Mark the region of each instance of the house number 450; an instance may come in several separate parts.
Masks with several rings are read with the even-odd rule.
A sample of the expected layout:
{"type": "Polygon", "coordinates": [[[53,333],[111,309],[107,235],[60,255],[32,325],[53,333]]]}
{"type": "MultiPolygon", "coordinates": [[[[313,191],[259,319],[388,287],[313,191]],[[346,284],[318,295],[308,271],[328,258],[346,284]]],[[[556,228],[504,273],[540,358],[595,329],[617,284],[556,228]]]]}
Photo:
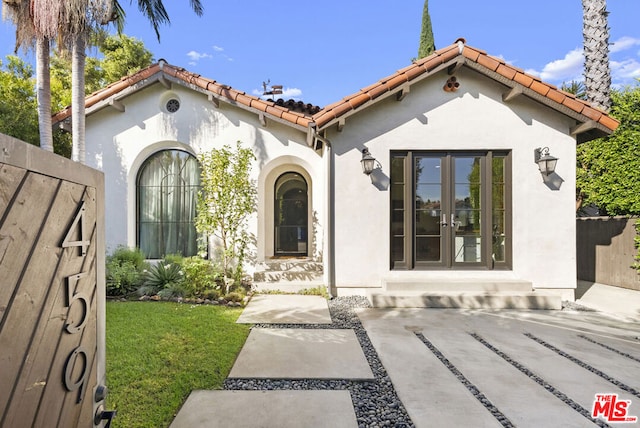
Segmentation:
{"type": "MultiPolygon", "coordinates": [[[[87,276],[87,272],[83,272],[67,277],[65,291],[66,296],[67,318],[68,322],[65,325],[65,331],[70,334],[76,334],[82,332],[87,322],[88,316],[90,312],[90,301],[87,295],[81,292],[76,292],[77,286],[81,278],[87,276]],[[82,306],[80,318],[77,320],[71,320],[71,309],[74,304],[82,306]]],[[[81,403],[85,393],[88,377],[90,372],[89,367],[89,363],[86,352],[82,346],[78,346],[67,358],[64,370],[64,386],[70,393],[79,389],[76,403],[81,403]],[[74,368],[80,356],[83,361],[83,366],[82,371],[78,379],[74,381],[73,376],[74,368]]],[[[90,242],[88,238],[85,215],[86,209],[86,203],[84,200],[61,245],[64,248],[79,248],[82,256],[86,255],[90,242]],[[74,240],[73,237],[79,235],[81,238],[74,240]]]]}

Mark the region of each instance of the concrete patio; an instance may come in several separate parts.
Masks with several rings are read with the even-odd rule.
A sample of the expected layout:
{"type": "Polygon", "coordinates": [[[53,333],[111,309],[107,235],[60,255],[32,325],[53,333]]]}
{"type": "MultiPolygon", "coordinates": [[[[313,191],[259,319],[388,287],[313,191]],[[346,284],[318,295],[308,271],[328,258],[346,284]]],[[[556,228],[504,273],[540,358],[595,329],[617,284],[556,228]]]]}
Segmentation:
{"type": "MultiPolygon", "coordinates": [[[[528,427],[560,426],[578,427],[595,425],[590,416],[596,394],[617,394],[620,400],[629,400],[628,416],[640,416],[640,318],[618,316],[610,305],[610,312],[441,309],[357,309],[357,314],[407,413],[415,427],[448,426],[473,427],[509,426],[528,427]]],[[[366,377],[372,373],[351,330],[321,327],[327,319],[317,315],[327,309],[327,302],[303,296],[260,296],[245,309],[251,322],[267,324],[284,319],[295,319],[300,328],[286,327],[254,328],[229,377],[274,379],[283,377],[304,378],[350,379],[365,382],[379,382],[366,377]],[[300,307],[313,307],[306,316],[300,307]]],[[[201,426],[246,427],[358,427],[358,416],[348,390],[301,390],[267,391],[225,390],[221,391],[193,391],[170,427],[177,428],[201,426]]],[[[624,301],[626,305],[640,304],[640,293],[630,295],[635,302],[624,301]]],[[[617,424],[610,421],[609,426],[636,426],[640,424],[617,424]]]]}

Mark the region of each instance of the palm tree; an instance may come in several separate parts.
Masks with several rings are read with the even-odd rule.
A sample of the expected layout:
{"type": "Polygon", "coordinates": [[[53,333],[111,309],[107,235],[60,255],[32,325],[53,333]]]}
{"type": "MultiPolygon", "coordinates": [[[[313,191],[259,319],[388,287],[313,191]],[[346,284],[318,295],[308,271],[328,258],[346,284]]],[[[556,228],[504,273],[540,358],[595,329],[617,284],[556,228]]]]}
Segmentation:
{"type": "MultiPolygon", "coordinates": [[[[16,27],[16,47],[30,48],[36,45],[36,66],[39,120],[41,148],[53,151],[51,124],[51,111],[49,73],[50,40],[58,40],[62,48],[66,47],[72,51],[72,120],[73,138],[72,159],[84,163],[85,141],[84,123],[85,119],[84,110],[85,95],[84,88],[85,48],[87,36],[91,29],[115,20],[119,29],[122,29],[125,14],[123,9],[117,0],[2,0],[3,13],[11,19],[16,27]]],[[[138,8],[151,22],[158,38],[160,24],[170,23],[168,15],[161,0],[137,0],[138,8]]],[[[203,11],[200,0],[189,0],[191,7],[199,17],[203,11]]]]}
{"type": "Polygon", "coordinates": [[[45,150],[53,152],[53,145],[51,123],[51,103],[49,71],[49,56],[50,40],[48,36],[40,31],[33,21],[30,7],[32,3],[28,0],[2,0],[2,10],[4,15],[11,19],[16,27],[16,51],[20,48],[26,49],[35,47],[36,57],[36,92],[37,96],[40,139],[40,147],[45,150]]]}
{"type": "Polygon", "coordinates": [[[589,102],[605,111],[609,110],[611,106],[610,90],[611,84],[611,74],[609,64],[609,33],[606,6],[606,0],[582,0],[583,10],[583,30],[585,65],[585,77],[586,97],[589,102]]]}
{"type": "MultiPolygon", "coordinates": [[[[89,32],[92,27],[85,25],[72,29],[73,38],[72,43],[72,153],[72,159],[81,163],[85,163],[85,95],[84,91],[85,47],[89,32]]],[[[98,7],[93,10],[84,12],[85,18],[90,12],[94,17],[94,23],[105,25],[114,20],[119,31],[123,29],[125,15],[124,10],[117,0],[91,0],[95,2],[105,1],[105,7],[98,7]]],[[[170,20],[162,1],[163,0],[137,0],[138,8],[150,21],[155,31],[158,40],[160,40],[159,25],[164,24],[169,24],[170,20]]],[[[200,0],[189,0],[191,7],[198,16],[202,16],[203,10],[200,0]]]]}

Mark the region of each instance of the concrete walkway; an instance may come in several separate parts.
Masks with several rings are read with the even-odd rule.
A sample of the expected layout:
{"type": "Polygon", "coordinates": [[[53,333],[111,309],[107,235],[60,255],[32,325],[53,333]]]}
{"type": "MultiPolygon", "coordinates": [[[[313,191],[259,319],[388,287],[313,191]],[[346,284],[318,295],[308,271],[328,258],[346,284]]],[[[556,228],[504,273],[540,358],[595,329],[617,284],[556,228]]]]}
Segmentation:
{"type": "MultiPolygon", "coordinates": [[[[255,295],[251,300],[236,323],[263,324],[297,324],[300,328],[253,328],[234,364],[229,375],[229,379],[329,379],[370,380],[374,377],[354,332],[347,329],[303,328],[332,323],[326,299],[318,296],[278,295],[255,295]]],[[[313,390],[225,391],[193,391],[171,424],[171,428],[216,427],[232,428],[237,427],[288,428],[315,427],[325,428],[354,428],[358,426],[349,391],[313,390]]]]}
{"type": "MultiPolygon", "coordinates": [[[[611,300],[606,312],[433,309],[358,309],[358,316],[414,425],[418,427],[446,426],[473,427],[513,426],[522,427],[594,427],[591,415],[596,394],[617,394],[618,400],[628,400],[627,417],[640,416],[640,320],[633,317],[634,298],[640,306],[640,292],[627,297],[624,303],[632,309],[619,314],[611,300]]],[[[367,379],[372,372],[350,329],[316,328],[326,321],[327,301],[309,296],[266,296],[248,303],[243,320],[261,324],[274,324],[285,319],[294,320],[300,328],[254,328],[231,371],[230,378],[301,379],[367,379]]],[[[238,427],[357,427],[357,418],[348,390],[317,391],[226,391],[193,391],[170,427],[177,428],[208,426],[238,427]]],[[[609,421],[609,426],[640,426],[640,422],[622,424],[609,421]]]]}

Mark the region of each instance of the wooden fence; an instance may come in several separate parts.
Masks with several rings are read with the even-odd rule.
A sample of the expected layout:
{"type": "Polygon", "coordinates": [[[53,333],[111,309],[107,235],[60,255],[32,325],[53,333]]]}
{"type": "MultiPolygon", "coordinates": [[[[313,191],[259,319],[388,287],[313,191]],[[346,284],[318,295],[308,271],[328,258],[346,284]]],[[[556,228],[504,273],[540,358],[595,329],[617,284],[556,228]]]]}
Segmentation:
{"type": "Polygon", "coordinates": [[[637,270],[632,267],[637,250],[634,245],[634,239],[636,235],[635,224],[638,218],[618,217],[585,217],[577,219],[577,267],[578,279],[636,290],[640,290],[640,276],[637,270]]]}
{"type": "Polygon", "coordinates": [[[105,326],[104,321],[104,182],[102,173],[9,137],[0,135],[0,427],[34,426],[39,427],[91,427],[102,424],[99,417],[94,423],[94,416],[101,413],[103,404],[105,326]]]}

